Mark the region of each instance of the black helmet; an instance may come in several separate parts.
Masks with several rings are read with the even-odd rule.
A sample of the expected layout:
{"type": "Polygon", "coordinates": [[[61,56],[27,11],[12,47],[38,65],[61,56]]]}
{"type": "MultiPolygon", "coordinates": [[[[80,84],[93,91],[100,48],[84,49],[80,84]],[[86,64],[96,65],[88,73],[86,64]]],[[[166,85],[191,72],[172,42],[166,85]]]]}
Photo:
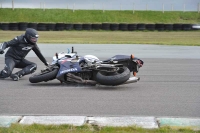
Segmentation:
{"type": "Polygon", "coordinates": [[[27,28],[25,33],[25,37],[27,41],[28,42],[32,44],[36,44],[37,40],[39,36],[36,30],[32,28],[27,28]]]}

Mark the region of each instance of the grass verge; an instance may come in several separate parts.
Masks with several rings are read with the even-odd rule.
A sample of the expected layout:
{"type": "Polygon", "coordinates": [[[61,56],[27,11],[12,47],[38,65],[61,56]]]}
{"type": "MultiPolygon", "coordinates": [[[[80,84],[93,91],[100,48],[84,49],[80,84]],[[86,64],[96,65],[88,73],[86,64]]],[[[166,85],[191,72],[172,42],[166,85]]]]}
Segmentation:
{"type": "Polygon", "coordinates": [[[41,9],[22,9],[18,8],[14,10],[7,8],[0,8],[0,21],[3,22],[51,22],[58,23],[56,22],[75,23],[101,23],[105,22],[122,23],[199,23],[200,21],[200,15],[197,11],[195,12],[169,11],[165,11],[165,14],[161,11],[136,11],[133,14],[133,10],[122,10],[124,11],[115,10],[117,11],[107,10],[104,12],[101,10],[75,10],[75,12],[72,11],[74,10],[60,9],[47,9],[44,11],[41,9]]]}
{"type": "MultiPolygon", "coordinates": [[[[120,31],[39,31],[40,39],[39,37],[38,43],[55,43],[76,44],[151,44],[168,45],[199,46],[200,46],[200,36],[199,38],[200,32],[198,31],[191,31],[185,32],[181,31],[173,32],[160,32],[156,31],[152,32],[146,31],[148,32],[140,31],[131,32],[125,31],[126,32],[120,31]]],[[[0,42],[3,42],[8,41],[19,35],[24,34],[24,31],[0,31],[0,42]]]]}
{"type": "Polygon", "coordinates": [[[158,129],[145,129],[133,126],[127,127],[103,127],[87,125],[80,126],[62,125],[43,125],[37,124],[27,125],[13,124],[8,128],[6,128],[0,127],[0,133],[56,133],[79,133],[200,133],[200,131],[194,131],[188,128],[178,128],[162,127],[158,129]]]}

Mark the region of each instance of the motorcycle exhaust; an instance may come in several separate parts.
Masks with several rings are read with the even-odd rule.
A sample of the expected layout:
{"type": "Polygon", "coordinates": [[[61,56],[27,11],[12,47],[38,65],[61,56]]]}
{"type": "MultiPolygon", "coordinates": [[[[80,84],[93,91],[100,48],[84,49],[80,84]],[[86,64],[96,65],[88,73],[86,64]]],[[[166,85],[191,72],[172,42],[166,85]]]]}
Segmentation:
{"type": "Polygon", "coordinates": [[[124,83],[122,84],[127,84],[134,83],[140,80],[140,77],[131,77],[124,83]]]}
{"type": "Polygon", "coordinates": [[[67,76],[68,76],[67,79],[68,81],[73,82],[79,83],[82,84],[86,84],[87,86],[87,84],[91,85],[95,85],[98,83],[96,81],[90,80],[84,80],[80,77],[73,75],[75,74],[68,73],[67,76]]]}

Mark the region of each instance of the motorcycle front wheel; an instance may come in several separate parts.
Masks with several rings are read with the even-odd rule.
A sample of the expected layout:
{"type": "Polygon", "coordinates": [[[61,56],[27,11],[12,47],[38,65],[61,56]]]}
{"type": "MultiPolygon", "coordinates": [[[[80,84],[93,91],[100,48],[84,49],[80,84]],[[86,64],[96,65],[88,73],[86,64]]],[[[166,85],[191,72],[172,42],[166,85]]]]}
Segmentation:
{"type": "Polygon", "coordinates": [[[58,72],[58,69],[53,69],[52,71],[48,71],[48,70],[38,73],[30,77],[29,80],[31,83],[36,83],[45,81],[46,82],[50,80],[51,80],[55,79],[58,72]]]}
{"type": "Polygon", "coordinates": [[[111,86],[119,85],[127,81],[130,77],[130,70],[126,67],[121,67],[116,71],[118,72],[112,73],[104,71],[99,71],[96,75],[96,81],[101,84],[104,85],[113,85],[111,86]]]}

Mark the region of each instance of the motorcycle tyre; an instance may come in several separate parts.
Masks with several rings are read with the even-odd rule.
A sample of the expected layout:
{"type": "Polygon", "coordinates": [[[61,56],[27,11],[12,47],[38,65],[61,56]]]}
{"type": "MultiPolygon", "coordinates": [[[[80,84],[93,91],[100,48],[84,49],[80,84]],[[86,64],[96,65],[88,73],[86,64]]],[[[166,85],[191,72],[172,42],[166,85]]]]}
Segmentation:
{"type": "Polygon", "coordinates": [[[29,81],[32,83],[36,83],[40,82],[47,81],[55,79],[58,72],[58,69],[55,69],[47,73],[45,73],[41,75],[34,75],[29,78],[29,81]]]}
{"type": "Polygon", "coordinates": [[[104,85],[113,85],[111,86],[119,85],[127,81],[130,77],[130,71],[127,67],[123,67],[124,71],[122,73],[115,75],[110,75],[108,76],[104,75],[99,71],[96,75],[96,81],[101,84],[104,85]]]}

